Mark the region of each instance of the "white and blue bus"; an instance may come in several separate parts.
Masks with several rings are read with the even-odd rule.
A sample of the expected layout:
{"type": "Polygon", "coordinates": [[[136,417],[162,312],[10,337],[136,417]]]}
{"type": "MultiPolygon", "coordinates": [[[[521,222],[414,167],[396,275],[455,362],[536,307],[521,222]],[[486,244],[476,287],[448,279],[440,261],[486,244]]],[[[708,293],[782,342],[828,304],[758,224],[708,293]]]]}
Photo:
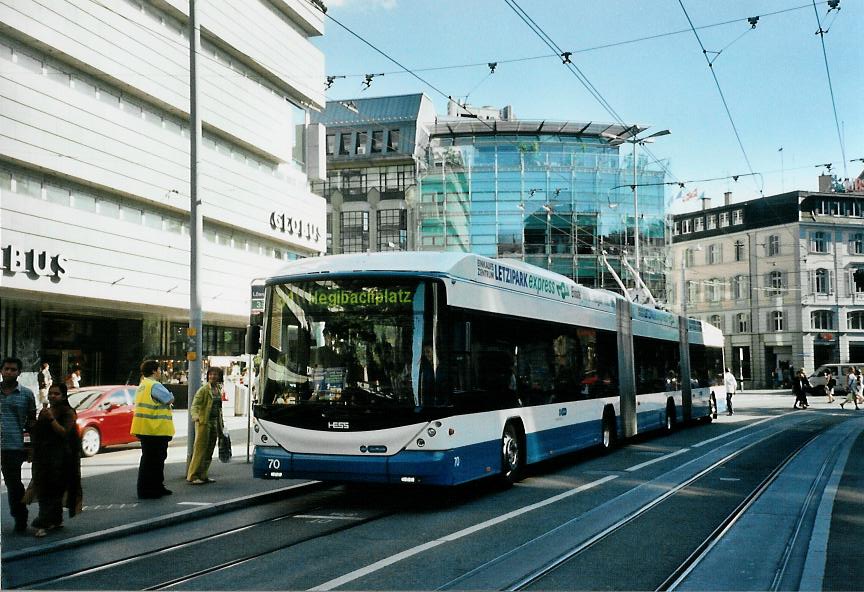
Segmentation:
{"type": "Polygon", "coordinates": [[[492,475],[518,481],[525,465],[595,445],[611,448],[618,439],[655,429],[673,429],[678,422],[712,418],[718,401],[724,401],[722,333],[711,325],[631,302],[610,292],[585,288],[558,274],[513,260],[495,260],[471,254],[402,252],[330,256],[296,261],[266,282],[260,399],[254,408],[254,476],[261,478],[307,478],[325,481],[456,485],[492,475]]]}

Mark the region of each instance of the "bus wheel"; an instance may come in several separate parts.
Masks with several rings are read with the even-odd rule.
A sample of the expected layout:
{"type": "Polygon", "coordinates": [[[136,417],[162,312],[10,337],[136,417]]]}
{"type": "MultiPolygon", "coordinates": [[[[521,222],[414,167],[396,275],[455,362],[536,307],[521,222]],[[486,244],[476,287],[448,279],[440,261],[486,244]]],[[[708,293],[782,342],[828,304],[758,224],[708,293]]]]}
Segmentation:
{"type": "Polygon", "coordinates": [[[675,429],[677,421],[675,408],[674,404],[670,400],[667,404],[666,411],[665,428],[667,432],[671,432],[675,429]]]}
{"type": "Polygon", "coordinates": [[[523,441],[519,432],[512,423],[508,423],[505,427],[502,437],[502,477],[506,483],[511,484],[518,482],[522,476],[524,460],[524,456],[523,441]]]}
{"type": "Polygon", "coordinates": [[[613,413],[605,413],[602,421],[601,436],[601,445],[603,449],[607,451],[612,449],[615,445],[616,440],[615,417],[613,413]]]}

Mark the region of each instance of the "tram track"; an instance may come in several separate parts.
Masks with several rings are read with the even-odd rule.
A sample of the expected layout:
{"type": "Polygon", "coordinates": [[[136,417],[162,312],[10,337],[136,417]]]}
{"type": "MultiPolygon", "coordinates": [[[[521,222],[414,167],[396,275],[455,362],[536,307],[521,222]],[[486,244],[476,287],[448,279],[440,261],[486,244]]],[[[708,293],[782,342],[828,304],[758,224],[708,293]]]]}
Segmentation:
{"type": "MultiPolygon", "coordinates": [[[[673,469],[638,487],[630,489],[603,504],[529,540],[501,555],[491,558],[468,572],[439,586],[438,590],[461,589],[489,589],[518,590],[529,589],[569,562],[591,553],[592,549],[629,527],[638,530],[640,518],[661,508],[667,502],[690,495],[706,497],[712,489],[699,484],[748,452],[752,455],[762,447],[770,447],[770,440],[782,434],[783,428],[766,426],[726,443],[731,449],[718,458],[709,459],[710,464],[702,467],[694,466],[695,472],[687,472],[687,465],[700,462],[698,458],[686,462],[677,469],[673,469]],[[527,564],[538,566],[533,571],[522,572],[518,566],[527,564]],[[653,491],[649,497],[643,493],[653,491]]],[[[588,589],[600,586],[601,582],[585,581],[579,586],[588,589]]],[[[809,442],[810,438],[797,444],[794,450],[799,450],[809,442]]],[[[713,451],[703,456],[707,459],[717,453],[713,451]]],[[[813,421],[809,420],[797,426],[806,426],[813,421]]],[[[775,467],[785,464],[778,461],[774,463],[775,467]]],[[[735,513],[730,507],[730,515],[735,513]]]]}
{"type": "MultiPolygon", "coordinates": [[[[674,504],[677,498],[688,495],[688,490],[698,488],[700,483],[713,474],[722,470],[749,451],[755,451],[780,435],[775,434],[750,444],[728,455],[682,483],[620,519],[613,525],[598,533],[580,545],[563,553],[531,573],[507,586],[505,590],[561,589],[560,585],[556,584],[554,575],[561,570],[578,562],[582,564],[592,561],[592,553],[604,540],[614,547],[614,537],[628,537],[627,529],[643,532],[650,530],[638,522],[652,512],[661,512],[663,504],[674,504]]],[[[675,590],[687,576],[712,550],[725,535],[771,487],[789,466],[821,433],[817,430],[796,442],[795,447],[784,456],[757,485],[749,490],[731,512],[727,513],[716,527],[696,545],[690,553],[658,584],[650,585],[643,581],[640,589],[675,590]]],[[[814,478],[808,493],[808,501],[800,512],[793,537],[787,543],[785,556],[774,577],[775,585],[772,589],[776,589],[784,578],[789,555],[796,542],[794,538],[801,529],[801,525],[817,491],[817,486],[833,459],[827,458],[814,478]]],[[[672,509],[666,509],[666,515],[676,514],[672,509]]],[[[625,584],[624,588],[633,587],[625,584]]]]}
{"type": "MultiPolygon", "coordinates": [[[[110,589],[110,586],[102,586],[100,582],[118,581],[115,574],[120,572],[125,586],[146,590],[167,589],[211,573],[237,565],[320,538],[330,536],[390,515],[396,510],[371,512],[363,516],[348,516],[346,512],[340,513],[334,510],[335,504],[316,504],[305,504],[295,509],[238,526],[209,533],[199,536],[189,537],[179,542],[155,548],[150,548],[115,559],[73,571],[16,583],[14,587],[32,589],[110,589]],[[187,556],[210,557],[209,553],[195,553],[202,548],[213,548],[213,542],[219,542],[226,548],[238,547],[248,551],[243,554],[194,571],[153,583],[151,573],[149,582],[139,582],[137,586],[133,584],[129,574],[140,564],[152,565],[153,558],[169,558],[161,563],[169,570],[184,563],[187,556]],[[254,531],[274,528],[278,523],[295,518],[317,523],[318,527],[307,535],[293,538],[287,542],[267,542],[273,539],[254,531]],[[241,537],[244,545],[231,545],[231,539],[241,537]]],[[[336,493],[336,499],[342,494],[334,489],[322,493],[336,493]]],[[[204,522],[213,517],[205,517],[200,522],[204,522]]],[[[147,532],[136,536],[148,536],[147,532]]]]}

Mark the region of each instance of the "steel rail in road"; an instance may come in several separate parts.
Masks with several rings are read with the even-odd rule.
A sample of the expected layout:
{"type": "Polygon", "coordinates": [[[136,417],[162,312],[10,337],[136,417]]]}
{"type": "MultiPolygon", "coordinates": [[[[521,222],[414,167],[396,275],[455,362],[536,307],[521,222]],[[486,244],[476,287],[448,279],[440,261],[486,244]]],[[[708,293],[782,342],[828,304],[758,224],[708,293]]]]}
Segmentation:
{"type": "MultiPolygon", "coordinates": [[[[763,437],[743,447],[728,454],[685,480],[629,513],[608,527],[594,535],[579,545],[556,557],[541,567],[507,586],[504,590],[511,591],[523,590],[546,577],[560,567],[586,551],[604,539],[619,531],[625,526],[704,477],[722,467],[732,460],[748,450],[775,436],[775,432],[769,432],[763,437]]],[[[784,461],[783,466],[792,459],[792,454],[784,461]]]]}
{"type": "MultiPolygon", "coordinates": [[[[655,589],[659,591],[675,590],[678,586],[708,554],[726,534],[753,505],[757,500],[761,498],[787,467],[804,449],[810,443],[820,435],[815,432],[811,437],[802,442],[800,446],[794,450],[757,485],[742,501],[670,576],[655,589]]],[[[816,484],[820,481],[828,462],[827,458],[808,493],[808,503],[815,491],[816,484]]],[[[787,563],[785,562],[777,572],[782,576],[787,563]]],[[[800,529],[804,511],[798,521],[796,532],[800,529]]],[[[778,576],[775,575],[775,581],[779,581],[778,576]]]]}
{"type": "MultiPolygon", "coordinates": [[[[190,539],[183,542],[147,550],[140,553],[129,555],[121,559],[109,561],[83,569],[43,578],[22,582],[16,582],[16,588],[48,587],[52,585],[70,582],[94,574],[134,563],[140,560],[147,559],[222,538],[253,528],[307,513],[319,509],[319,505],[309,505],[298,510],[256,521],[236,527],[190,539]]],[[[310,482],[291,487],[292,497],[324,490],[324,485],[320,482],[310,482]]],[[[197,514],[190,514],[191,520],[202,521],[214,517],[211,513],[198,512],[197,514]]],[[[96,538],[75,546],[79,548],[102,543],[107,539],[96,538]]],[[[4,570],[9,570],[12,562],[28,559],[28,557],[16,557],[11,560],[4,560],[4,570]]],[[[141,531],[141,536],[152,531],[141,531]]],[[[280,502],[284,499],[279,499],[272,503],[280,502]]],[[[235,506],[230,507],[235,510],[240,509],[235,506]]]]}

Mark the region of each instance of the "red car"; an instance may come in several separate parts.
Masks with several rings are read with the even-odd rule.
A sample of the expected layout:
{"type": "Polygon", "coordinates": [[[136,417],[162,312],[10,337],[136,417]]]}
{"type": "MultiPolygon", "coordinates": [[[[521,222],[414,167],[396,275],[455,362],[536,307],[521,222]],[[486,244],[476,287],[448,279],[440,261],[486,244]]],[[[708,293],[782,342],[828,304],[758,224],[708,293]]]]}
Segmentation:
{"type": "Polygon", "coordinates": [[[69,390],[69,404],[76,410],[78,417],[77,423],[81,440],[81,448],[83,456],[88,457],[95,455],[102,447],[113,445],[130,443],[138,440],[130,432],[134,411],[134,398],[137,387],[128,385],[119,386],[96,386],[69,390]]]}

